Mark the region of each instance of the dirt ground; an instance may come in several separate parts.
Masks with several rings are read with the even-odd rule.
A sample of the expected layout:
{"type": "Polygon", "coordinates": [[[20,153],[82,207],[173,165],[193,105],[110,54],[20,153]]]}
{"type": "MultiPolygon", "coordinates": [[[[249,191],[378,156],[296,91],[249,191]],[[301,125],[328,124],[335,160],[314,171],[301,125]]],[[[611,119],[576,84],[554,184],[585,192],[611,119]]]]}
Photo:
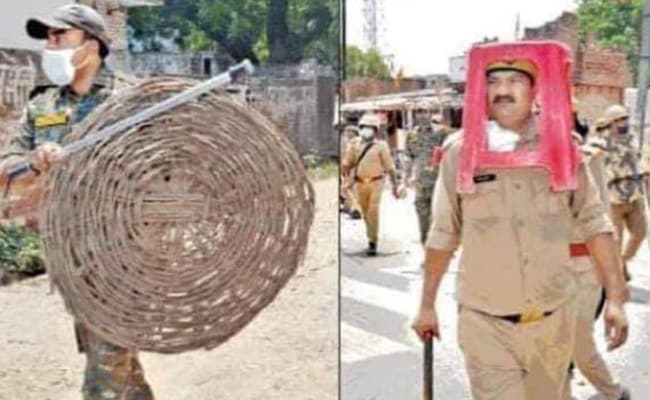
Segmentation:
{"type": "MultiPolygon", "coordinates": [[[[315,182],[317,210],[305,263],[271,305],[237,336],[213,351],[199,351],[177,355],[141,354],[146,376],[152,385],[157,400],[216,400],[221,399],[254,400],[326,400],[338,398],[338,246],[337,179],[331,178],[315,182]]],[[[49,294],[49,284],[45,276],[0,288],[0,400],[81,400],[80,390],[85,358],[76,351],[71,317],[65,312],[59,294],[49,294]]]]}

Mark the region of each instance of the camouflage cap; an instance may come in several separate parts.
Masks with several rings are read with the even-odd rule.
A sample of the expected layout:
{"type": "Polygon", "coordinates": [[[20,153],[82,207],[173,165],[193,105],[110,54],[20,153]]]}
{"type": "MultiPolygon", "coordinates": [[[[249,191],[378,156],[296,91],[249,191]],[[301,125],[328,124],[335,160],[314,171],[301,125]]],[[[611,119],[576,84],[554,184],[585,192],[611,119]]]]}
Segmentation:
{"type": "Polygon", "coordinates": [[[47,39],[49,29],[70,29],[75,28],[80,29],[99,41],[100,45],[100,54],[104,59],[110,51],[110,40],[108,39],[106,27],[104,20],[100,14],[92,8],[88,6],[77,4],[72,4],[60,7],[55,11],[51,17],[43,18],[30,18],[26,24],[26,30],[29,36],[36,39],[47,39]]]}

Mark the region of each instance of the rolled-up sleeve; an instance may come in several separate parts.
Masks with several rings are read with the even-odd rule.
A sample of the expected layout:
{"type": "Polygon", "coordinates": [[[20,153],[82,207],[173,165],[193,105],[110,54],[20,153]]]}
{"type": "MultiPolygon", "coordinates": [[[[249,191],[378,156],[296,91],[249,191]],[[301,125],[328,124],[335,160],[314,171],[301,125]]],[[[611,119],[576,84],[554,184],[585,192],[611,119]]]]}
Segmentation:
{"type": "Polygon", "coordinates": [[[455,180],[456,176],[457,156],[451,149],[443,157],[439,172],[439,177],[436,182],[432,203],[432,220],[425,247],[440,250],[453,251],[457,249],[460,243],[462,225],[462,220],[461,207],[459,197],[456,191],[456,184],[455,180]]]}
{"type": "Polygon", "coordinates": [[[614,233],[614,228],[606,208],[610,204],[603,204],[597,188],[589,170],[582,164],[579,169],[578,180],[578,188],[575,193],[572,209],[574,217],[574,223],[585,240],[587,240],[600,233],[614,233]]]}

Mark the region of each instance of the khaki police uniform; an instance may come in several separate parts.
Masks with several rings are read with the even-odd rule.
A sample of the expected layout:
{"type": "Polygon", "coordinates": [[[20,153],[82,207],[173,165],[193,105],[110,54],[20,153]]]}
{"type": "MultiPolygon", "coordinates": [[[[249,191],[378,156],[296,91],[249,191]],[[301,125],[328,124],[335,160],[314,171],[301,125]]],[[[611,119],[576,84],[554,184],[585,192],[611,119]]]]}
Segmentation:
{"type": "MultiPolygon", "coordinates": [[[[340,195],[343,205],[344,210],[350,213],[360,212],[360,207],[356,198],[356,194],[354,190],[354,177],[349,175],[342,175],[340,181],[340,195]]],[[[340,149],[340,156],[342,160],[348,152],[348,148],[353,140],[357,137],[347,133],[350,131],[347,128],[341,138],[340,149]]]]}
{"type": "MultiPolygon", "coordinates": [[[[588,253],[584,239],[576,228],[571,246],[572,254],[570,267],[575,277],[578,286],[577,295],[577,313],[575,343],[573,358],[578,368],[587,380],[608,400],[619,400],[622,395],[622,389],[614,380],[594,341],[594,317],[601,298],[602,288],[602,280],[598,277],[596,269],[588,253]]],[[[604,160],[605,156],[604,148],[605,142],[601,139],[592,139],[582,146],[582,151],[589,169],[593,177],[602,205],[609,205],[609,194],[607,188],[604,160]]],[[[566,385],[563,400],[571,400],[570,385],[566,385]]]]}
{"type": "Polygon", "coordinates": [[[355,181],[356,196],[365,222],[368,242],[376,244],[378,240],[379,220],[379,207],[386,174],[395,173],[395,164],[386,141],[374,139],[370,142],[365,141],[361,138],[355,138],[350,143],[343,161],[343,168],[354,168],[353,172],[355,181]],[[365,146],[370,146],[363,158],[359,161],[365,146]]]}
{"type": "MultiPolygon", "coordinates": [[[[572,194],[551,192],[549,175],[543,168],[491,169],[475,171],[476,193],[460,194],[455,190],[461,143],[458,135],[454,141],[446,141],[432,206],[433,217],[426,246],[440,250],[455,251],[462,242],[463,248],[457,280],[460,307],[458,327],[458,342],[464,354],[473,397],[477,400],[546,400],[560,398],[568,378],[567,369],[573,352],[576,317],[575,305],[576,283],[569,268],[572,233],[575,227],[586,239],[601,232],[613,232],[613,227],[599,198],[590,174],[581,166],[579,173],[579,188],[572,194]]],[[[534,149],[539,141],[536,132],[532,131],[518,142],[518,149],[534,149]]]]}

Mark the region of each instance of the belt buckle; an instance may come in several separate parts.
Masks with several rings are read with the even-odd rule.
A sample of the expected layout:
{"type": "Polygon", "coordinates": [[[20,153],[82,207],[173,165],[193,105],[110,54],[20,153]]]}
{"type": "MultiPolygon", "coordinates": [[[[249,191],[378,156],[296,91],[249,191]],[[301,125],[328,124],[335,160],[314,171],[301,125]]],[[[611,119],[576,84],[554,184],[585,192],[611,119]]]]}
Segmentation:
{"type": "Polygon", "coordinates": [[[537,309],[530,309],[523,312],[520,317],[520,323],[530,323],[535,322],[541,320],[544,316],[544,312],[541,311],[537,309]]]}

